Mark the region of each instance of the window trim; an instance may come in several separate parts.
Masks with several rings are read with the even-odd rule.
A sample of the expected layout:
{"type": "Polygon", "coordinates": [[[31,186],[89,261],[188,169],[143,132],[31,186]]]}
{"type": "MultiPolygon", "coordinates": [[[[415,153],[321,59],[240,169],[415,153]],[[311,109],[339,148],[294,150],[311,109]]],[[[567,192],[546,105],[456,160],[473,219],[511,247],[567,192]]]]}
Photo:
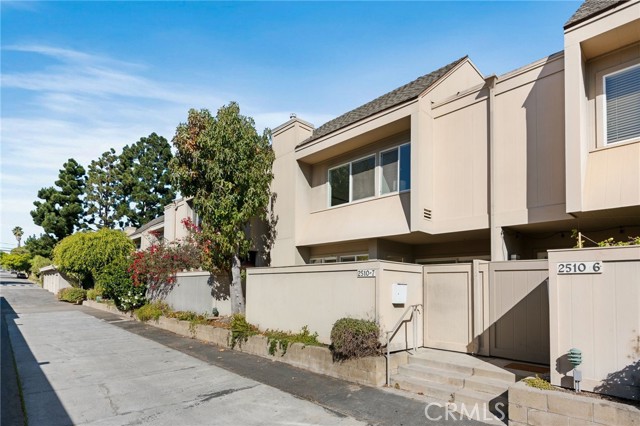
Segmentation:
{"type": "Polygon", "coordinates": [[[602,146],[605,147],[613,146],[626,143],[640,141],[640,135],[626,139],[613,142],[608,142],[608,134],[607,117],[608,119],[607,103],[606,78],[625,72],[634,68],[640,68],[640,63],[636,63],[602,75],[602,95],[603,93],[602,112],[603,142],[602,146]]]}
{"type": "Polygon", "coordinates": [[[401,154],[400,149],[404,146],[410,146],[412,141],[409,141],[381,151],[379,153],[379,165],[380,169],[378,187],[378,196],[386,196],[392,194],[398,194],[407,192],[411,190],[411,185],[406,189],[400,190],[401,159],[401,154]],[[394,151],[395,149],[397,152],[398,163],[397,172],[397,185],[398,189],[384,193],[382,193],[382,181],[384,177],[382,170],[382,155],[389,152],[394,151]]]}

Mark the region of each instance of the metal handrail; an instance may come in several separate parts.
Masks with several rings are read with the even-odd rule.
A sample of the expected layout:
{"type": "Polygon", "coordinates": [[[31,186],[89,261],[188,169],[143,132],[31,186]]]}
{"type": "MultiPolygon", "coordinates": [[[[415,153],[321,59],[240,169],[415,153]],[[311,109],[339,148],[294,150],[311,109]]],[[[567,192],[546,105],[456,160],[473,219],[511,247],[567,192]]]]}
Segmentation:
{"type": "Polygon", "coordinates": [[[389,367],[390,363],[390,337],[396,334],[402,324],[406,322],[405,319],[407,313],[411,312],[410,320],[412,321],[413,331],[413,347],[414,351],[417,351],[417,314],[420,314],[419,308],[422,307],[422,304],[414,304],[406,308],[406,309],[395,325],[391,330],[385,332],[386,336],[386,356],[387,360],[386,365],[386,381],[387,387],[390,383],[390,371],[389,367]]]}

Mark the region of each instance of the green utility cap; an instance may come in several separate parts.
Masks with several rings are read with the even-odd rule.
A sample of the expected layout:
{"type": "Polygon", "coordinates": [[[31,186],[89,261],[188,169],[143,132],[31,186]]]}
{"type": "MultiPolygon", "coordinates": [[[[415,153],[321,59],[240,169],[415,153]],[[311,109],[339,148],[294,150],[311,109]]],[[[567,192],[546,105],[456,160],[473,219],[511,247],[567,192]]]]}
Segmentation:
{"type": "Polygon", "coordinates": [[[573,348],[568,351],[568,361],[572,364],[574,368],[578,366],[582,363],[582,354],[581,350],[574,348],[573,348]]]}

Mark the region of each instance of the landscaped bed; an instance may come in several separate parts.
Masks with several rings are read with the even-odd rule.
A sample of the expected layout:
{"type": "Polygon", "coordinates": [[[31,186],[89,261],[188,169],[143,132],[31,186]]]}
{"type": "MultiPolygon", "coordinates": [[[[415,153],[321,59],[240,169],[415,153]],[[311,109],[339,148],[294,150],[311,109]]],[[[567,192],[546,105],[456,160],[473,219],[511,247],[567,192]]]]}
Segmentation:
{"type": "MultiPolygon", "coordinates": [[[[335,361],[333,355],[326,345],[312,345],[308,343],[312,334],[304,330],[297,334],[268,331],[258,334],[258,330],[248,330],[234,339],[230,317],[208,318],[204,316],[193,316],[193,313],[174,313],[168,316],[161,315],[148,319],[147,324],[224,348],[232,349],[286,363],[311,371],[364,385],[383,386],[386,381],[386,357],[379,355],[341,361],[335,361]],[[283,340],[283,334],[292,339],[302,339],[305,343],[296,342],[288,343],[285,351],[278,342],[283,340]]],[[[119,311],[111,304],[87,300],[85,306],[115,313],[133,319],[140,321],[132,312],[124,313],[119,311]]],[[[391,356],[391,372],[397,370],[398,366],[407,362],[407,353],[401,352],[391,356]]]]}

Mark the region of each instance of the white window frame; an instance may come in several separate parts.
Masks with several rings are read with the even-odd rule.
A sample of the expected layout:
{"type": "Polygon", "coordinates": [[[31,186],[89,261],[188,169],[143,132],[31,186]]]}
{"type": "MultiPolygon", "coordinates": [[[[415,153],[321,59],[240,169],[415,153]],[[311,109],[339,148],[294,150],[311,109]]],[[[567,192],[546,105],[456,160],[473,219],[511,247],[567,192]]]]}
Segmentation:
{"type": "Polygon", "coordinates": [[[356,254],[342,255],[341,254],[339,262],[356,262],[369,260],[369,255],[365,253],[360,253],[356,254]],[[347,257],[355,259],[353,260],[344,260],[344,258],[348,258],[347,257]],[[366,257],[366,259],[357,259],[360,257],[366,257]]]}
{"type": "Polygon", "coordinates": [[[380,170],[379,172],[378,193],[379,196],[386,196],[390,194],[403,193],[411,191],[411,183],[408,189],[400,190],[400,186],[401,160],[401,155],[400,151],[401,147],[409,145],[410,147],[411,143],[409,140],[409,142],[403,143],[391,148],[383,150],[379,152],[378,163],[380,170]],[[382,194],[383,181],[384,177],[382,169],[382,155],[389,152],[394,151],[395,149],[397,152],[398,163],[397,172],[397,185],[398,189],[394,191],[390,191],[382,194]]]}
{"type": "Polygon", "coordinates": [[[603,100],[602,105],[603,117],[602,125],[604,133],[603,134],[603,146],[611,146],[615,145],[629,142],[634,141],[640,141],[640,136],[633,137],[628,139],[612,142],[608,142],[607,114],[607,104],[606,81],[607,78],[624,72],[632,69],[640,67],[640,63],[638,63],[633,65],[625,67],[609,73],[602,75],[602,86],[603,100]]]}
{"type": "Polygon", "coordinates": [[[352,160],[332,167],[327,170],[327,182],[328,186],[327,197],[327,203],[330,209],[353,203],[353,185],[352,164],[373,157],[374,161],[374,179],[373,177],[374,190],[373,195],[368,197],[362,198],[354,201],[358,202],[374,198],[378,192],[378,188],[376,186],[376,170],[378,166],[377,157],[375,153],[358,158],[352,160]],[[348,165],[349,171],[349,186],[348,190],[349,194],[349,200],[345,203],[333,206],[331,205],[332,191],[330,180],[331,171],[345,166],[348,165]]]}

